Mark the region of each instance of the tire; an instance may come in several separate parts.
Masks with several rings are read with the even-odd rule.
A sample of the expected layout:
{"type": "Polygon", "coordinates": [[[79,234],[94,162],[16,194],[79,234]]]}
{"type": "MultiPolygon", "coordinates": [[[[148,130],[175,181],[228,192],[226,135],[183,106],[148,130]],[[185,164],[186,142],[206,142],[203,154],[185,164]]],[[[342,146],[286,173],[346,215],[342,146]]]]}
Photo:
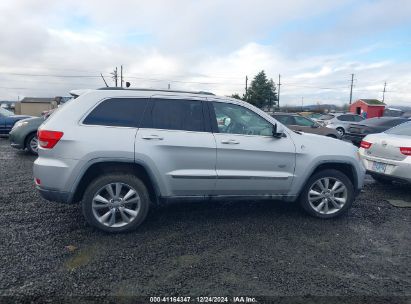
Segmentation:
{"type": "Polygon", "coordinates": [[[336,130],[342,137],[345,133],[345,132],[344,128],[340,127],[336,128],[336,130]]]}
{"type": "Polygon", "coordinates": [[[306,212],[313,216],[324,219],[337,217],[345,213],[351,207],[354,200],[354,188],[352,183],[348,177],[343,173],[337,170],[331,169],[327,169],[316,173],[309,178],[300,195],[299,200],[301,205],[306,212]],[[322,191],[318,183],[320,181],[323,186],[326,186],[325,179],[329,180],[328,190],[332,189],[336,184],[339,186],[334,189],[339,192],[342,188],[346,190],[337,193],[329,192],[320,193],[322,191]],[[319,193],[320,196],[314,193],[314,192],[319,193]],[[338,181],[341,185],[335,183],[338,181]],[[342,204],[342,200],[346,201],[342,204]],[[319,205],[323,204],[322,207],[319,205]]]}
{"type": "Polygon", "coordinates": [[[144,183],[137,177],[131,174],[113,173],[100,176],[92,181],[85,191],[82,202],[82,207],[83,213],[88,223],[92,226],[106,232],[115,233],[131,231],[140,226],[145,219],[149,210],[150,202],[148,192],[144,183]],[[135,194],[129,195],[131,190],[135,191],[135,194]],[[120,190],[116,189],[118,184],[120,190]],[[112,192],[110,194],[108,186],[112,192]]]}
{"type": "Polygon", "coordinates": [[[34,155],[38,155],[38,142],[37,135],[36,133],[32,133],[28,135],[25,141],[25,146],[28,152],[34,155]]]}
{"type": "Polygon", "coordinates": [[[380,175],[371,174],[372,178],[377,182],[382,184],[386,184],[387,185],[392,184],[393,180],[387,177],[379,176],[380,175]]]}

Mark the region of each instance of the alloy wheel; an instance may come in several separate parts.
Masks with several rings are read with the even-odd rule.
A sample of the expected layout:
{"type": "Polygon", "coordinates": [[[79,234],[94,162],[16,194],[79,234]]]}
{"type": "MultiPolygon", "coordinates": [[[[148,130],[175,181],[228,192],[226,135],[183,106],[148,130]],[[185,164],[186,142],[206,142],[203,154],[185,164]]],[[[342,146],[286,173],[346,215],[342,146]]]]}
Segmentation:
{"type": "Polygon", "coordinates": [[[314,182],[310,188],[308,192],[308,200],[311,207],[317,212],[321,214],[332,214],[338,212],[344,206],[347,201],[348,197],[348,191],[346,186],[341,181],[336,178],[330,177],[323,177],[314,182]]]}
{"type": "Polygon", "coordinates": [[[336,130],[340,136],[343,136],[345,132],[344,133],[344,129],[340,128],[337,128],[336,130]]]}
{"type": "Polygon", "coordinates": [[[122,183],[110,183],[98,190],[94,196],[92,202],[92,212],[97,221],[106,226],[111,227],[122,227],[131,223],[137,216],[140,210],[140,197],[137,191],[129,185],[122,183]]]}
{"type": "Polygon", "coordinates": [[[33,152],[38,153],[38,140],[37,136],[35,136],[30,140],[29,144],[30,148],[33,152]]]}

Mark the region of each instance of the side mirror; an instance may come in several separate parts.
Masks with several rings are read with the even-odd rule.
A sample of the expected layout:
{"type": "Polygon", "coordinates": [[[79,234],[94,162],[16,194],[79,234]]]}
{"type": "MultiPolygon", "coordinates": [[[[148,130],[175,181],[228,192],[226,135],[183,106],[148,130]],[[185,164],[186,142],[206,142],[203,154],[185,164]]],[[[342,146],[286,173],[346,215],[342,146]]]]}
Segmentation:
{"type": "Polygon", "coordinates": [[[272,132],[272,136],[275,138],[280,138],[284,136],[284,128],[281,126],[276,125],[278,124],[274,124],[273,127],[272,132]]]}
{"type": "Polygon", "coordinates": [[[316,124],[311,125],[311,128],[319,128],[320,126],[321,125],[314,123],[316,124]]]}

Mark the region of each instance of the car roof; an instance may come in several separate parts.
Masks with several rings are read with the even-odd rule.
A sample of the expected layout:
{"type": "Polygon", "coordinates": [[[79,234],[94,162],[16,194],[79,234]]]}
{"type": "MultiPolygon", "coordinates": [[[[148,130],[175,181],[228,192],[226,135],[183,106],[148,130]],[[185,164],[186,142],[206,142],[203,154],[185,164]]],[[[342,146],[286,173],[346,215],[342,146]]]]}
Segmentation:
{"type": "Polygon", "coordinates": [[[210,92],[202,91],[195,91],[177,90],[159,89],[139,88],[130,88],[112,87],[103,87],[96,90],[117,90],[115,91],[121,90],[130,91],[134,91],[161,92],[181,93],[195,94],[204,95],[211,95],[215,96],[215,94],[210,92]]]}

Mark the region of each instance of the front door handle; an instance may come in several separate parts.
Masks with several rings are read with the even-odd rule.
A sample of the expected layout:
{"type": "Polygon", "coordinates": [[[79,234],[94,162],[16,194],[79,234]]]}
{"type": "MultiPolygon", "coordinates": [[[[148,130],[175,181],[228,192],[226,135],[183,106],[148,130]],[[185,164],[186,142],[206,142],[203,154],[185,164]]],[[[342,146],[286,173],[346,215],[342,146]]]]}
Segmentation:
{"type": "Polygon", "coordinates": [[[229,140],[222,140],[221,143],[224,144],[239,144],[240,142],[236,140],[232,139],[227,139],[229,140]]]}
{"type": "Polygon", "coordinates": [[[163,140],[163,137],[161,137],[158,135],[153,134],[151,135],[146,135],[142,136],[142,139],[149,140],[163,140]]]}

